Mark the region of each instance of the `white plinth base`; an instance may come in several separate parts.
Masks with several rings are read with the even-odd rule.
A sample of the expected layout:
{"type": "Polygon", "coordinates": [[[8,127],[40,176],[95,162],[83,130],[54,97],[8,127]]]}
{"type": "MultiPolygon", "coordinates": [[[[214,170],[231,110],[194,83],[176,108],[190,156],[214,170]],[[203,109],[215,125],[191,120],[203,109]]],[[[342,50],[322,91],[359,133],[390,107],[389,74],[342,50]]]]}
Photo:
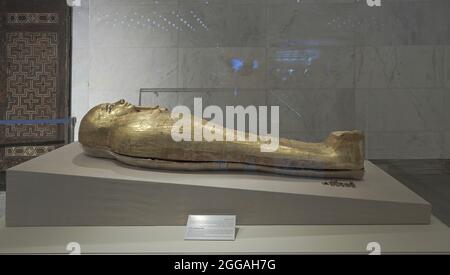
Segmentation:
{"type": "Polygon", "coordinates": [[[163,254],[290,254],[313,253],[356,253],[369,254],[366,250],[368,242],[378,242],[381,246],[381,253],[450,253],[450,229],[433,216],[430,225],[357,225],[323,226],[238,226],[236,240],[232,242],[222,241],[184,241],[184,226],[121,227],[51,227],[29,228],[4,228],[4,220],[0,220],[0,254],[7,253],[69,254],[66,248],[69,242],[78,242],[81,246],[81,253],[88,254],[130,253],[163,254]]]}
{"type": "Polygon", "coordinates": [[[324,180],[289,177],[265,174],[233,173],[179,173],[147,170],[125,166],[111,160],[94,158],[84,155],[79,144],[74,143],[16,167],[7,172],[7,191],[6,224],[12,226],[117,226],[148,225],[156,226],[185,225],[189,214],[235,214],[239,225],[299,225],[304,224],[327,225],[360,224],[426,224],[430,222],[431,206],[400,183],[369,162],[366,163],[366,178],[362,181],[354,182],[355,187],[337,187],[323,184],[324,180]]]}

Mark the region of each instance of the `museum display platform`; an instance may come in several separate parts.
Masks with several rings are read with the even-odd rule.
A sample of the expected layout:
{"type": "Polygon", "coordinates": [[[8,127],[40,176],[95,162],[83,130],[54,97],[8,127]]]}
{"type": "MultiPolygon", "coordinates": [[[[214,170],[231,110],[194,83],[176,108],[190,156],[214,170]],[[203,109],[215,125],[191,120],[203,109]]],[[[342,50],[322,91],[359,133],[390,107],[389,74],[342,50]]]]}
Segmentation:
{"type": "Polygon", "coordinates": [[[0,254],[10,253],[23,254],[68,254],[67,245],[72,242],[80,243],[82,254],[103,254],[120,253],[137,254],[141,253],[150,254],[290,254],[313,253],[355,253],[368,254],[367,245],[372,242],[380,243],[382,254],[393,253],[450,253],[450,229],[433,216],[429,225],[368,225],[312,226],[238,226],[236,241],[184,241],[185,226],[162,226],[112,227],[45,227],[5,228],[4,220],[0,219],[0,254]]]}
{"type": "MultiPolygon", "coordinates": [[[[238,226],[236,240],[232,242],[216,241],[184,241],[185,226],[181,226],[97,227],[44,227],[6,228],[2,217],[4,212],[0,211],[0,254],[66,254],[70,252],[67,248],[68,243],[77,242],[81,247],[81,253],[92,254],[128,253],[135,254],[143,253],[148,254],[286,254],[317,253],[355,253],[368,254],[367,244],[374,241],[380,244],[382,253],[450,253],[450,229],[433,216],[429,225],[387,225],[381,226],[373,225],[351,226],[347,225],[335,226],[238,226]]],[[[5,199],[4,193],[0,193],[0,209],[5,199]]]]}
{"type": "Polygon", "coordinates": [[[358,225],[429,224],[431,215],[431,205],[370,162],[366,162],[366,173],[364,181],[331,181],[264,174],[240,173],[236,172],[190,173],[159,171],[129,167],[112,160],[94,158],[84,155],[80,143],[74,143],[8,170],[7,183],[6,225],[12,227],[67,226],[175,226],[185,225],[189,214],[219,214],[236,215],[238,225],[358,225]]]}

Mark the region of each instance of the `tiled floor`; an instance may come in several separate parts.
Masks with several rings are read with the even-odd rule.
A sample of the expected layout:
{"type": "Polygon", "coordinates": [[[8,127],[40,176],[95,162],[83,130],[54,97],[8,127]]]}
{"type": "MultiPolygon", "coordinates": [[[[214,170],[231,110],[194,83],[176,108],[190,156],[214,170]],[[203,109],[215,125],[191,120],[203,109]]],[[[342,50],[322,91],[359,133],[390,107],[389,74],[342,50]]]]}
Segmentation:
{"type": "MultiPolygon", "coordinates": [[[[432,204],[433,208],[433,214],[450,227],[450,160],[377,160],[372,162],[374,163],[395,178],[404,184],[413,191],[432,204]]],[[[4,209],[5,193],[1,191],[5,190],[4,177],[4,173],[0,174],[0,216],[4,216],[4,209]]]]}

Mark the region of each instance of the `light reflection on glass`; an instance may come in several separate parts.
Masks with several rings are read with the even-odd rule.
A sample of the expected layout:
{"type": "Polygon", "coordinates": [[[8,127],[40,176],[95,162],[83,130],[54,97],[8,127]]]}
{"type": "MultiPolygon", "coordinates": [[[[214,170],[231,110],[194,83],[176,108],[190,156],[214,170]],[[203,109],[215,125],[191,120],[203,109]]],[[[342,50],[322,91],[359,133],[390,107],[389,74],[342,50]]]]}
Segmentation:
{"type": "Polygon", "coordinates": [[[243,67],[244,65],[244,61],[241,59],[237,58],[233,58],[231,61],[231,65],[233,70],[236,72],[240,71],[243,67]]]}
{"type": "Polygon", "coordinates": [[[320,51],[315,49],[308,49],[304,50],[278,50],[276,53],[276,60],[280,62],[294,63],[299,62],[304,64],[311,65],[313,60],[314,61],[320,57],[320,51]]]}
{"type": "Polygon", "coordinates": [[[189,31],[195,32],[199,26],[204,31],[209,31],[208,27],[204,19],[192,10],[190,11],[190,15],[185,15],[188,17],[192,16],[194,18],[186,18],[176,11],[174,10],[169,13],[160,13],[156,11],[152,11],[151,14],[140,12],[135,12],[131,15],[124,14],[118,11],[113,14],[105,13],[100,12],[96,17],[96,21],[105,25],[111,25],[114,27],[120,26],[120,25],[135,29],[146,29],[155,31],[159,29],[166,32],[170,31],[172,27],[174,30],[182,32],[183,28],[189,31]]]}
{"type": "Polygon", "coordinates": [[[259,68],[259,64],[258,60],[253,60],[252,66],[253,70],[257,70],[259,68]]]}
{"type": "Polygon", "coordinates": [[[275,54],[275,59],[276,61],[284,63],[288,65],[288,68],[276,68],[275,71],[277,75],[282,81],[286,81],[290,78],[295,76],[296,71],[295,67],[298,67],[298,63],[299,64],[304,67],[303,74],[306,75],[310,72],[311,67],[314,61],[320,58],[320,51],[316,49],[307,49],[303,50],[278,50],[275,54]]]}

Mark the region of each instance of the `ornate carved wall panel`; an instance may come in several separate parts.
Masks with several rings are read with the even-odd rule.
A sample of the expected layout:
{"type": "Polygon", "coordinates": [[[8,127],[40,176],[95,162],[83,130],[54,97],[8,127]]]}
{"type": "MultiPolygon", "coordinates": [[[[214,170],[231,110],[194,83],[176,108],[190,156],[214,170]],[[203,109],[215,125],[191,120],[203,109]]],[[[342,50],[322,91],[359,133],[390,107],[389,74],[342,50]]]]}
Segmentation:
{"type": "MultiPolygon", "coordinates": [[[[5,120],[24,120],[57,119],[57,76],[58,60],[57,55],[58,33],[32,32],[12,32],[7,34],[7,92],[7,106],[5,120]]],[[[43,138],[56,138],[57,126],[53,125],[12,125],[5,128],[5,135],[8,138],[27,137],[43,138]]]]}
{"type": "Polygon", "coordinates": [[[58,22],[58,14],[56,13],[8,13],[7,16],[7,23],[10,24],[57,24],[58,22]]]}
{"type": "Polygon", "coordinates": [[[68,142],[68,125],[54,125],[52,121],[69,118],[70,94],[70,29],[71,11],[64,0],[1,0],[0,5],[0,122],[0,152],[0,170],[10,167],[55,149],[68,142]]]}
{"type": "Polygon", "coordinates": [[[56,149],[56,146],[51,145],[53,146],[29,146],[11,147],[7,147],[6,150],[6,156],[9,157],[36,157],[52,151],[56,149]]]}

